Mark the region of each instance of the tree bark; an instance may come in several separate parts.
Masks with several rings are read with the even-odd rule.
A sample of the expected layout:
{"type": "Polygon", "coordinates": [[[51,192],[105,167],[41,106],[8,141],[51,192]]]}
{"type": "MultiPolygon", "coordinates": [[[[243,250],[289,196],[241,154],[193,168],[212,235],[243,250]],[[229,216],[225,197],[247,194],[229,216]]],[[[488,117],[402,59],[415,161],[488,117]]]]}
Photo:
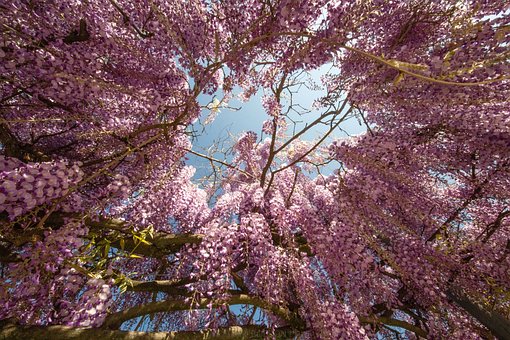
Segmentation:
{"type": "MultiPolygon", "coordinates": [[[[8,323],[0,327],[0,339],[19,340],[24,340],[28,339],[35,340],[62,339],[88,340],[93,339],[132,340],[166,340],[170,339],[197,340],[207,339],[211,340],[234,339],[263,339],[268,329],[262,326],[252,325],[227,327],[214,330],[191,331],[169,332],[143,332],[131,331],[111,330],[100,328],[90,328],[63,326],[59,325],[47,326],[23,326],[10,323],[8,323]]],[[[285,327],[275,329],[275,335],[279,338],[292,338],[296,333],[292,329],[285,327]]]]}
{"type": "Polygon", "coordinates": [[[448,297],[469,314],[490,330],[491,333],[499,339],[510,339],[510,321],[498,313],[493,311],[488,311],[482,306],[470,300],[460,289],[453,287],[446,292],[448,297]]]}
{"type": "MultiPolygon", "coordinates": [[[[197,305],[192,306],[183,300],[168,300],[149,303],[132,307],[107,316],[104,322],[103,327],[111,329],[117,329],[126,321],[144,315],[165,312],[179,311],[193,309],[202,309],[207,308],[211,303],[213,307],[217,307],[222,304],[215,303],[213,300],[204,298],[197,301],[197,305]]],[[[287,309],[279,306],[270,304],[261,299],[244,294],[233,295],[224,303],[228,305],[245,304],[256,306],[270,311],[288,322],[292,326],[298,328],[302,328],[304,322],[293,313],[287,309]]]]}

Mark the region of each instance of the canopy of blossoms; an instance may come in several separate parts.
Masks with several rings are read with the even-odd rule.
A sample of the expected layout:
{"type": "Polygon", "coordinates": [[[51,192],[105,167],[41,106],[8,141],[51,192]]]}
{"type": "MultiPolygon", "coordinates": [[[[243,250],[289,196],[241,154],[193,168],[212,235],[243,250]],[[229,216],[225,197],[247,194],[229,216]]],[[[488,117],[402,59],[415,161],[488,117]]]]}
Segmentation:
{"type": "Polygon", "coordinates": [[[251,338],[346,339],[479,339],[510,339],[510,2],[499,0],[467,0],[409,1],[244,0],[44,1],[14,0],[0,3],[0,316],[0,335],[7,338],[24,338],[237,339],[251,338]],[[268,120],[232,140],[230,155],[204,154],[194,148],[197,121],[204,109],[214,115],[228,106],[229,99],[259,100],[268,120]],[[299,125],[292,118],[293,96],[299,96],[301,74],[330,65],[317,85],[323,90],[312,109],[299,111],[308,123],[299,125]],[[338,133],[349,119],[356,119],[367,128],[362,135],[340,138],[338,133]],[[189,156],[202,158],[210,167],[210,178],[198,183],[189,156]],[[317,126],[327,126],[325,134],[311,141],[303,136],[317,126]],[[210,96],[210,104],[204,107],[198,97],[210,96]],[[333,174],[324,174],[325,165],[334,167],[333,174]]]}

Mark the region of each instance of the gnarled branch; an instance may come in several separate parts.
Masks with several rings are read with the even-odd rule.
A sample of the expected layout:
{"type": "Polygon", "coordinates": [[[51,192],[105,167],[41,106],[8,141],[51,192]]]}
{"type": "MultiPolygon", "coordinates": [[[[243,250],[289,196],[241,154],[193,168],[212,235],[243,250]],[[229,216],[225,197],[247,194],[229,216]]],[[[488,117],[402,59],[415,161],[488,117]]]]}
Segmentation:
{"type": "Polygon", "coordinates": [[[302,321],[296,315],[292,313],[286,308],[271,304],[259,298],[244,294],[233,295],[222,303],[209,299],[203,298],[197,301],[192,306],[190,302],[182,300],[169,300],[154,302],[132,307],[125,310],[108,315],[103,325],[105,328],[114,329],[118,328],[126,321],[140,316],[162,312],[166,312],[181,311],[193,309],[204,309],[211,305],[215,307],[223,305],[237,305],[235,304],[251,305],[265,309],[287,321],[292,325],[299,328],[303,325],[302,321]]]}
{"type": "MultiPolygon", "coordinates": [[[[265,334],[270,330],[264,326],[254,325],[234,326],[215,329],[208,329],[197,331],[145,332],[113,330],[99,328],[93,328],[73,327],[57,325],[47,326],[23,326],[9,323],[0,328],[0,338],[4,339],[19,340],[31,339],[35,340],[62,339],[88,340],[93,338],[97,339],[136,340],[167,340],[171,339],[192,340],[199,340],[206,339],[210,340],[237,339],[263,339],[265,334]]],[[[296,331],[287,327],[282,327],[274,330],[277,337],[282,338],[292,338],[296,331]]]]}

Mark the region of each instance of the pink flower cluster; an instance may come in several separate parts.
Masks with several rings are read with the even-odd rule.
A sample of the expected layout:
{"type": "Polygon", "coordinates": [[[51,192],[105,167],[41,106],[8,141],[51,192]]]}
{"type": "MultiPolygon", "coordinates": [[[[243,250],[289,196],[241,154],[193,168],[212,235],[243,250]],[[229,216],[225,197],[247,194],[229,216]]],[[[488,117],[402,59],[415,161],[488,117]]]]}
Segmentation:
{"type": "Polygon", "coordinates": [[[77,164],[71,166],[65,161],[61,161],[41,163],[23,163],[11,158],[0,156],[0,213],[5,211],[11,220],[31,210],[37,206],[50,203],[54,199],[66,196],[73,187],[81,181],[83,177],[83,173],[77,164]]]}

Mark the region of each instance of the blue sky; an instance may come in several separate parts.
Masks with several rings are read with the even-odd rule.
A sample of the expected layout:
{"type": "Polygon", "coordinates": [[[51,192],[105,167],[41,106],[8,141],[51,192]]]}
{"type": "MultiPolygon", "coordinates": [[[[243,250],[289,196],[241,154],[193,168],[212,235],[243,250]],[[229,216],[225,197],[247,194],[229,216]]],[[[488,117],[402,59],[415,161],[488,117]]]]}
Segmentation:
{"type": "MultiPolygon", "coordinates": [[[[261,89],[247,102],[242,102],[235,96],[227,105],[238,109],[221,108],[214,121],[205,126],[205,131],[196,138],[193,143],[193,150],[205,154],[209,154],[208,150],[216,141],[222,141],[224,149],[232,146],[236,137],[247,131],[255,131],[260,139],[262,123],[269,118],[262,107],[261,100],[263,93],[261,89]]],[[[293,97],[293,103],[310,110],[315,99],[325,95],[325,90],[312,90],[306,86],[302,85],[293,97]]],[[[362,133],[366,130],[354,117],[339,126],[345,131],[339,129],[333,133],[332,138],[346,137],[347,133],[351,135],[356,135],[362,133]]],[[[190,154],[187,163],[197,168],[195,179],[201,178],[211,172],[211,166],[207,160],[190,154]]],[[[320,78],[332,67],[327,65],[312,71],[307,75],[303,77],[304,81],[320,84],[320,78]]],[[[315,119],[322,111],[315,110],[300,116],[294,113],[290,116],[295,120],[301,120],[297,127],[303,127],[315,119]]],[[[328,130],[328,126],[318,125],[313,128],[302,137],[306,140],[312,140],[321,136],[328,130]]],[[[205,95],[201,94],[198,99],[203,108],[200,121],[204,122],[211,111],[205,107],[213,100],[214,96],[205,95]]],[[[224,155],[216,153],[214,157],[224,160],[224,155]]],[[[214,95],[221,101],[223,93],[219,92],[214,95]]],[[[325,173],[330,173],[336,166],[332,164],[331,169],[326,169],[325,173]]],[[[196,122],[195,129],[201,131],[202,127],[196,122]]],[[[237,95],[242,91],[237,89],[233,92],[237,95]]]]}

